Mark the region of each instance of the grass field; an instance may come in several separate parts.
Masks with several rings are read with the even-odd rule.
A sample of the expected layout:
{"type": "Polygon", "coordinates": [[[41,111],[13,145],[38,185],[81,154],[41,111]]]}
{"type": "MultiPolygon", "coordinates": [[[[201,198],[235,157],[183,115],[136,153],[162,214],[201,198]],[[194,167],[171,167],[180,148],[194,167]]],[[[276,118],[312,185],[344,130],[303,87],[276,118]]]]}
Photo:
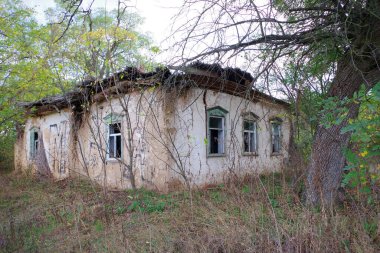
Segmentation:
{"type": "Polygon", "coordinates": [[[258,177],[251,177],[231,185],[218,185],[196,190],[191,193],[185,192],[161,194],[145,190],[104,193],[101,188],[92,185],[86,180],[73,179],[57,182],[36,179],[29,176],[4,174],[0,178],[0,252],[7,252],[242,252],[380,252],[380,209],[378,203],[369,205],[364,202],[351,200],[332,210],[306,208],[303,204],[298,193],[301,187],[298,183],[293,185],[282,175],[276,174],[258,177]]]}

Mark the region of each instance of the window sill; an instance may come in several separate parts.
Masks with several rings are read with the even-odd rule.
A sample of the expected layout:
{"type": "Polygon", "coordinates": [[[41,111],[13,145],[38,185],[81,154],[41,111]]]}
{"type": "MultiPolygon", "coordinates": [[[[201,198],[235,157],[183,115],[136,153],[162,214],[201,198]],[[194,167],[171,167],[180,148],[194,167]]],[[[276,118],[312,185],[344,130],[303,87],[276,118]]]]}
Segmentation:
{"type": "Polygon", "coordinates": [[[207,154],[207,158],[211,158],[216,157],[216,158],[219,157],[224,157],[227,155],[223,153],[224,154],[207,154]]]}
{"type": "Polygon", "coordinates": [[[121,159],[120,157],[119,159],[113,158],[107,158],[106,161],[108,163],[119,163],[121,159]]]}
{"type": "Polygon", "coordinates": [[[255,157],[259,156],[257,152],[243,152],[242,155],[245,156],[255,156],[255,157]]]}
{"type": "Polygon", "coordinates": [[[272,151],[271,156],[283,156],[283,154],[279,152],[273,152],[272,151]]]}

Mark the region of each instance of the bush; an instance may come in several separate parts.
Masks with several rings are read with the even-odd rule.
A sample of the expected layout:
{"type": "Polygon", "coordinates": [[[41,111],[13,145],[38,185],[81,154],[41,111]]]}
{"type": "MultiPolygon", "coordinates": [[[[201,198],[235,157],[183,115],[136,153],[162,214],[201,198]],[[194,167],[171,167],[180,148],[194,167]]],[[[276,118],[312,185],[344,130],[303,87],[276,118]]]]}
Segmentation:
{"type": "Polygon", "coordinates": [[[380,82],[368,92],[366,92],[364,86],[359,93],[354,96],[354,102],[360,103],[360,108],[359,117],[354,120],[350,120],[348,126],[342,130],[342,134],[349,132],[353,133],[351,134],[352,149],[346,149],[345,153],[348,165],[345,168],[345,175],[343,179],[342,186],[355,189],[358,194],[356,196],[364,196],[371,203],[376,197],[377,192],[376,188],[380,183],[380,82]]]}
{"type": "Polygon", "coordinates": [[[10,171],[14,169],[14,146],[16,139],[15,133],[11,133],[11,134],[0,136],[0,172],[5,171],[10,171]]]}

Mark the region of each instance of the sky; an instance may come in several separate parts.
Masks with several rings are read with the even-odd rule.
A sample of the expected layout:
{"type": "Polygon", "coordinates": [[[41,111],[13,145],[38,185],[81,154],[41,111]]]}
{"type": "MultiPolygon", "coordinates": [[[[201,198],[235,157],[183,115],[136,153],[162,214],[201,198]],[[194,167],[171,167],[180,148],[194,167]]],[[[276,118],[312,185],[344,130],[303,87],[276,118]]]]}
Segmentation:
{"type": "MultiPolygon", "coordinates": [[[[156,45],[166,47],[165,43],[161,43],[170,35],[171,27],[171,18],[178,12],[181,1],[177,0],[131,0],[127,1],[123,0],[133,7],[130,7],[137,12],[141,16],[145,19],[144,23],[140,26],[141,30],[140,32],[149,33],[153,39],[156,45]]],[[[33,8],[36,12],[37,20],[42,23],[45,22],[44,11],[48,8],[55,6],[54,0],[23,0],[24,4],[33,8]]],[[[117,0],[94,0],[91,8],[105,8],[110,10],[117,8],[117,0]]],[[[84,0],[82,6],[86,8],[93,0],[84,0]]]]}
{"type": "MultiPolygon", "coordinates": [[[[177,32],[175,36],[171,36],[173,23],[177,25],[174,29],[178,28],[183,29],[185,37],[187,36],[186,32],[187,26],[192,17],[197,17],[199,13],[199,8],[192,6],[189,12],[182,13],[181,17],[174,22],[173,18],[181,9],[182,0],[121,0],[131,6],[131,10],[136,12],[146,21],[140,26],[141,30],[139,32],[144,33],[148,33],[154,41],[154,46],[158,46],[161,50],[161,54],[155,56],[155,60],[163,64],[177,65],[177,60],[181,61],[182,55],[178,56],[182,51],[177,48],[173,45],[180,36],[177,32]]],[[[44,16],[44,11],[49,8],[55,6],[54,0],[21,0],[28,6],[34,8],[37,20],[41,23],[46,22],[44,16]]],[[[216,39],[212,37],[201,38],[193,43],[189,42],[187,44],[186,51],[183,51],[185,57],[190,57],[197,54],[209,46],[216,39]]],[[[83,0],[82,7],[87,8],[92,1],[92,8],[105,8],[108,10],[117,9],[118,0],[83,0]]],[[[251,66],[247,67],[243,58],[239,55],[233,58],[232,67],[239,67],[252,73],[251,66]]],[[[230,37],[236,41],[235,29],[231,34],[225,33],[225,39],[230,37]]],[[[211,16],[203,21],[207,24],[211,22],[213,17],[211,16]]],[[[258,0],[262,5],[266,5],[266,0],[258,0]]],[[[255,63],[253,60],[250,64],[255,63]]],[[[242,18],[246,18],[243,14],[242,18]]],[[[230,43],[228,41],[224,43],[230,43]]]]}

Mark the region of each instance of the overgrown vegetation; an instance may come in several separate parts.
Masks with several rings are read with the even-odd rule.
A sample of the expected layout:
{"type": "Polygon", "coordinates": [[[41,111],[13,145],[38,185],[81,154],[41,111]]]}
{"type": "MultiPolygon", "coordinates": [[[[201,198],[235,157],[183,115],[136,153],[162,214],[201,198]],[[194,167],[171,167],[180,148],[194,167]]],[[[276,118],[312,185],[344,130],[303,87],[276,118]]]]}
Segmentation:
{"type": "Polygon", "coordinates": [[[380,179],[380,81],[368,93],[363,85],[361,91],[356,94],[353,99],[355,103],[361,103],[359,117],[354,120],[350,120],[348,126],[343,129],[342,134],[349,132],[352,132],[351,140],[353,148],[344,150],[347,161],[347,166],[344,168],[346,172],[343,179],[342,185],[355,190],[354,197],[366,196],[368,201],[372,202],[374,198],[379,193],[380,179]]]}
{"type": "Polygon", "coordinates": [[[14,145],[16,137],[13,131],[12,133],[2,136],[0,134],[0,173],[9,171],[13,170],[14,166],[14,145]]]}
{"type": "Polygon", "coordinates": [[[151,59],[160,49],[152,45],[152,39],[147,35],[139,32],[138,27],[144,20],[129,8],[122,7],[118,10],[93,9],[93,10],[78,9],[73,17],[69,15],[71,8],[75,7],[79,1],[55,1],[57,7],[48,9],[46,13],[49,24],[40,24],[35,17],[36,13],[33,9],[29,8],[20,0],[0,0],[0,153],[0,170],[13,168],[13,145],[16,133],[15,125],[23,125],[25,118],[24,111],[18,102],[34,101],[50,95],[54,95],[64,93],[75,88],[76,84],[86,79],[101,79],[123,69],[127,66],[136,66],[142,69],[150,70],[158,65],[151,59]],[[70,27],[65,21],[70,18],[70,27]]]}
{"type": "Polygon", "coordinates": [[[193,205],[190,204],[190,195],[186,192],[162,194],[142,189],[137,191],[109,192],[107,196],[102,195],[103,191],[86,181],[72,179],[55,183],[18,175],[2,177],[0,193],[0,251],[6,252],[13,251],[44,252],[48,251],[133,252],[308,252],[375,252],[380,250],[379,230],[380,226],[378,217],[379,203],[375,201],[371,203],[350,200],[332,210],[305,208],[296,190],[298,185],[291,185],[284,174],[272,174],[259,177],[247,177],[243,180],[234,184],[210,186],[193,192],[193,205]]]}

